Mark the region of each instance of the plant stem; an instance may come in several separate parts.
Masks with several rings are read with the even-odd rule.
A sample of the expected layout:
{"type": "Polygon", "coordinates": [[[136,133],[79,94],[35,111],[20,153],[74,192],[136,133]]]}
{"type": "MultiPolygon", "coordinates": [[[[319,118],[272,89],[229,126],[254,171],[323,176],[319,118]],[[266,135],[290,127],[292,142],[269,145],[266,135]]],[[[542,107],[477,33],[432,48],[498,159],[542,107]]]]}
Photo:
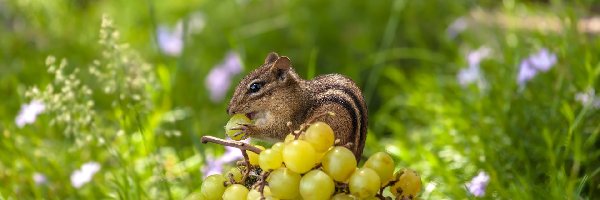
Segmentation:
{"type": "Polygon", "coordinates": [[[202,143],[207,143],[209,142],[223,145],[224,146],[228,146],[237,148],[241,150],[246,150],[251,151],[259,155],[262,150],[258,148],[247,143],[242,142],[238,141],[225,140],[223,139],[211,136],[204,136],[200,139],[202,143]]]}

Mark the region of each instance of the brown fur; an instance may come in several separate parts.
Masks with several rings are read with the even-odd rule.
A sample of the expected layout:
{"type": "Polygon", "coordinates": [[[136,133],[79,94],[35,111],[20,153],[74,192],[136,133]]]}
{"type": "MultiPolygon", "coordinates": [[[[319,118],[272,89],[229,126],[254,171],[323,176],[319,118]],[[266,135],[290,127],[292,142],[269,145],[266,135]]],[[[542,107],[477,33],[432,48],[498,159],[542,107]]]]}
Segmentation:
{"type": "Polygon", "coordinates": [[[352,149],[358,159],[362,153],[367,132],[367,109],[360,90],[351,79],[338,74],[323,75],[309,81],[300,78],[291,67],[291,61],[286,57],[280,57],[275,53],[270,53],[265,60],[264,64],[247,75],[236,88],[227,110],[229,114],[260,112],[270,112],[263,123],[258,123],[254,126],[248,126],[246,132],[247,136],[265,140],[283,140],[289,132],[286,123],[291,121],[293,129],[298,129],[301,124],[305,123],[315,115],[325,112],[335,112],[335,116],[322,116],[316,121],[323,121],[329,124],[333,129],[337,139],[341,140],[343,145],[351,141],[354,145],[352,149]],[[249,93],[249,85],[256,82],[265,83],[257,93],[249,93]]]}

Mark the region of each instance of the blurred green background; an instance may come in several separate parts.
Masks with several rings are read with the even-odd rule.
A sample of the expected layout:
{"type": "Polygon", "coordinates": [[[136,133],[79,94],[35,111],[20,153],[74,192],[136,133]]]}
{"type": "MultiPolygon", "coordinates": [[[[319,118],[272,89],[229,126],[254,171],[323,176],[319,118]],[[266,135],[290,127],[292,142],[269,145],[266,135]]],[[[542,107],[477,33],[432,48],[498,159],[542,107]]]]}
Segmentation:
{"type": "Polygon", "coordinates": [[[600,102],[598,78],[600,74],[600,3],[592,0],[505,1],[383,0],[370,1],[234,0],[113,1],[101,0],[0,0],[0,199],[182,199],[199,190],[203,175],[201,170],[207,161],[224,153],[223,147],[198,142],[202,135],[224,136],[223,126],[229,118],[225,111],[232,89],[245,74],[261,64],[271,50],[290,57],[296,70],[302,77],[311,78],[321,74],[338,73],[351,77],[363,90],[369,109],[369,132],[365,153],[369,155],[378,151],[386,151],[395,157],[397,168],[410,167],[421,173],[423,184],[420,199],[600,199],[600,102]],[[470,181],[481,172],[489,177],[484,195],[472,194],[470,181]],[[19,118],[32,102],[44,104],[44,111],[35,118],[35,111],[24,112],[35,119],[26,124],[19,118]],[[231,65],[244,66],[240,73],[235,70],[209,79],[212,70],[231,65]],[[81,171],[92,173],[80,178],[81,171]]]}

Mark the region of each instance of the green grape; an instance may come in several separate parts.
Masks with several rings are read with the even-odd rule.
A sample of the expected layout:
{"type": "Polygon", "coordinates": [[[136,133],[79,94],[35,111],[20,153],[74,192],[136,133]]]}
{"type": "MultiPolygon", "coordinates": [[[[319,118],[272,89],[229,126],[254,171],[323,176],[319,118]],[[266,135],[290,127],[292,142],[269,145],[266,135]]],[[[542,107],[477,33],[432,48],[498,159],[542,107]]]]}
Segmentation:
{"type": "Polygon", "coordinates": [[[371,196],[373,197],[369,197],[363,200],[379,200],[381,199],[375,196],[371,196]]]}
{"type": "Polygon", "coordinates": [[[284,143],[288,143],[294,141],[295,139],[295,135],[293,134],[289,134],[285,137],[284,142],[284,143]]]}
{"type": "Polygon", "coordinates": [[[304,199],[319,200],[329,200],[332,195],[335,191],[335,186],[334,182],[327,174],[320,170],[312,170],[306,174],[301,178],[300,183],[299,191],[301,195],[304,199]]]}
{"type": "Polygon", "coordinates": [[[355,169],[357,165],[356,159],[353,153],[348,149],[344,147],[338,146],[331,149],[324,155],[322,159],[323,171],[327,173],[330,177],[339,182],[344,182],[351,176],[355,169]]]}
{"type": "MultiPolygon", "coordinates": [[[[249,194],[248,192],[247,200],[261,200],[261,195],[257,188],[250,190],[249,194]]],[[[263,189],[263,192],[266,199],[277,199],[273,197],[271,197],[271,192],[269,187],[267,186],[266,185],[263,189]]]]}
{"type": "Polygon", "coordinates": [[[392,158],[386,153],[382,152],[378,152],[370,156],[366,162],[365,161],[364,167],[367,167],[373,169],[379,176],[381,180],[381,186],[383,186],[387,184],[391,179],[392,181],[394,170],[394,162],[392,158]]]}
{"type": "Polygon", "coordinates": [[[211,175],[204,179],[200,189],[202,196],[203,196],[208,200],[215,200],[220,199],[226,188],[224,184],[227,180],[220,174],[213,174],[215,175],[211,175]]]}
{"type": "Polygon", "coordinates": [[[380,179],[376,172],[372,169],[364,167],[355,171],[352,175],[349,180],[349,185],[350,193],[360,198],[361,199],[365,199],[369,197],[372,197],[376,195],[379,189],[381,184],[380,179]]]}
{"type": "Polygon", "coordinates": [[[244,138],[245,134],[243,131],[239,130],[232,130],[242,127],[239,125],[244,124],[252,124],[252,122],[246,115],[242,114],[234,114],[230,119],[225,126],[225,130],[227,135],[234,140],[238,141],[244,138]]]}
{"type": "Polygon", "coordinates": [[[321,163],[323,158],[326,153],[327,152],[317,152],[315,158],[315,163],[321,163]]]}
{"type": "Polygon", "coordinates": [[[335,195],[330,199],[333,200],[358,200],[358,198],[352,195],[343,193],[339,193],[335,195]]]}
{"type": "Polygon", "coordinates": [[[276,151],[272,149],[268,149],[263,151],[259,154],[259,166],[264,170],[273,170],[278,168],[281,167],[282,163],[282,155],[281,151],[276,151]]]}
{"type": "Polygon", "coordinates": [[[301,174],[306,172],[312,169],[316,164],[316,153],[314,149],[311,144],[305,141],[301,140],[296,140],[286,144],[285,145],[282,156],[283,156],[283,162],[285,163],[286,167],[295,172],[301,174]]]}
{"type": "Polygon", "coordinates": [[[249,200],[261,200],[261,195],[259,191],[255,189],[251,189],[247,195],[246,199],[249,200]]]}
{"type": "MultiPolygon", "coordinates": [[[[305,134],[303,133],[301,133],[298,138],[300,140],[304,140],[305,138],[305,134]]],[[[314,147],[313,146],[313,148],[314,148],[314,147]]]]}
{"type": "Polygon", "coordinates": [[[222,197],[223,200],[245,200],[249,192],[249,191],[245,186],[238,184],[234,184],[227,187],[227,188],[223,194],[222,197]]]}
{"type": "Polygon", "coordinates": [[[307,141],[312,144],[317,152],[324,152],[328,150],[334,143],[335,138],[334,137],[334,133],[331,127],[327,124],[323,122],[316,122],[318,123],[311,124],[304,134],[303,140],[307,141]]]}
{"type": "Polygon", "coordinates": [[[268,184],[271,190],[272,196],[277,198],[284,199],[293,199],[299,196],[299,187],[301,176],[297,173],[289,169],[285,168],[280,168],[275,170],[271,173],[267,179],[268,184]]]}
{"type": "Polygon", "coordinates": [[[278,142],[274,144],[272,144],[274,145],[270,148],[275,151],[283,152],[283,150],[284,146],[285,146],[283,142],[278,142]]]}
{"type": "MultiPolygon", "coordinates": [[[[252,151],[246,150],[247,156],[248,154],[249,161],[251,165],[255,166],[259,165],[258,159],[259,155],[252,151]]],[[[264,151],[266,149],[262,146],[258,145],[254,146],[264,151]]]]}
{"type": "Polygon", "coordinates": [[[241,170],[237,167],[233,167],[227,172],[226,177],[226,179],[229,180],[229,177],[232,176],[233,176],[233,178],[236,183],[240,183],[243,177],[241,170]]]}
{"type": "Polygon", "coordinates": [[[269,186],[265,186],[263,189],[263,192],[265,196],[272,196],[272,194],[269,186]]]}
{"type": "Polygon", "coordinates": [[[403,169],[394,174],[397,181],[395,184],[390,187],[390,190],[393,194],[401,199],[405,197],[407,198],[414,197],[419,193],[421,186],[421,181],[420,177],[417,172],[411,169],[403,169]]]}

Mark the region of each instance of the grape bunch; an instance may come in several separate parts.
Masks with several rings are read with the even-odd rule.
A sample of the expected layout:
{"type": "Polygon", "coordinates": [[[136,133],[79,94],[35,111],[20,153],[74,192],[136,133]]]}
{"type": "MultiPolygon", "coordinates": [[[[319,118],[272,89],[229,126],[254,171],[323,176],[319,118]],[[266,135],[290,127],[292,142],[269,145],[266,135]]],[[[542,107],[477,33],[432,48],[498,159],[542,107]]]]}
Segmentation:
{"type": "MultiPolygon", "coordinates": [[[[328,124],[321,122],[315,122],[290,133],[283,142],[277,142],[268,149],[258,146],[253,146],[244,142],[218,139],[217,143],[240,148],[246,160],[239,162],[238,167],[233,167],[225,175],[217,174],[209,176],[204,180],[200,189],[200,199],[249,200],[272,199],[307,199],[314,200],[373,199],[416,199],[421,187],[420,176],[412,169],[402,169],[394,173],[395,164],[391,156],[383,152],[379,152],[370,156],[362,167],[358,168],[355,156],[346,146],[337,144],[333,131],[328,124]],[[395,198],[385,196],[384,192],[387,187],[390,192],[395,198]]],[[[233,115],[226,127],[226,132],[233,140],[240,140],[245,137],[239,125],[252,124],[251,120],[242,115],[233,115]]]]}

